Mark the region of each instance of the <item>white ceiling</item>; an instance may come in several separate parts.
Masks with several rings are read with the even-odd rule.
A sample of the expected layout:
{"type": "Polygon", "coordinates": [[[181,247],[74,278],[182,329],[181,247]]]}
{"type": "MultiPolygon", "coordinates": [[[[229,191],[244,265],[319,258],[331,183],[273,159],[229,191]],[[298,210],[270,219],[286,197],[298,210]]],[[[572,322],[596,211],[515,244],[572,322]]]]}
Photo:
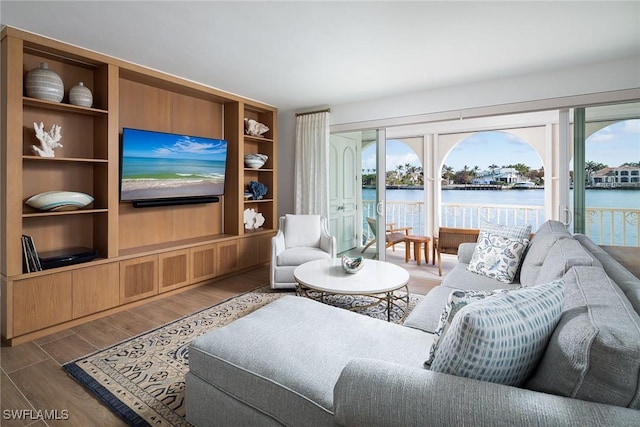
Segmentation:
{"type": "Polygon", "coordinates": [[[40,2],[1,0],[0,5],[0,22],[202,83],[273,105],[284,111],[339,104],[493,79],[529,74],[640,55],[640,2],[586,1],[491,2],[485,1],[361,2],[311,2],[129,1],[40,2]]]}

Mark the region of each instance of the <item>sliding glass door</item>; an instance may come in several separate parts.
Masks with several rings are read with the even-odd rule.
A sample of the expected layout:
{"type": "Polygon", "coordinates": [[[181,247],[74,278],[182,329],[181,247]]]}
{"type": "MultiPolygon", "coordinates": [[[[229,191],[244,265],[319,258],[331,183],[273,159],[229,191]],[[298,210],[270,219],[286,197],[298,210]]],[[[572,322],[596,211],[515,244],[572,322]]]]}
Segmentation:
{"type": "Polygon", "coordinates": [[[640,103],[621,104],[579,108],[574,111],[574,147],[573,202],[574,206],[573,231],[589,235],[598,244],[608,246],[640,246],[640,103]]]}

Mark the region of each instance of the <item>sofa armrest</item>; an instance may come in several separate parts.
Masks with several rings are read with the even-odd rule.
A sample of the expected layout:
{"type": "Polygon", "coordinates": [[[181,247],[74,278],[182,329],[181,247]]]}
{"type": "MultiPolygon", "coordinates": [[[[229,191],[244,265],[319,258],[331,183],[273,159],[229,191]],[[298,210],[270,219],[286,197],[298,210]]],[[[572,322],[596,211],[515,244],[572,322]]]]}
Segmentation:
{"type": "Polygon", "coordinates": [[[469,264],[472,258],[476,245],[476,243],[460,243],[458,250],[458,261],[461,263],[469,264]]]}
{"type": "Polygon", "coordinates": [[[554,426],[561,425],[640,425],[640,411],[616,406],[600,404],[542,393],[514,387],[459,377],[372,359],[353,359],[344,368],[334,388],[334,413],[338,424],[352,426],[385,426],[466,425],[473,426],[520,425],[554,426]]]}

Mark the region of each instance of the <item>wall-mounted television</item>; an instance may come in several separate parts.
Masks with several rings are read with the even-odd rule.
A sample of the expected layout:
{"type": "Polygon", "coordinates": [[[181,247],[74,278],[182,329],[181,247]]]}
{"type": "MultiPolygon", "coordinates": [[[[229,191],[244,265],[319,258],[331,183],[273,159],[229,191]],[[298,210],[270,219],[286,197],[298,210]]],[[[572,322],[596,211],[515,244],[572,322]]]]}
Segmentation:
{"type": "Polygon", "coordinates": [[[120,180],[120,201],[131,201],[135,207],[214,202],[219,200],[218,196],[223,196],[227,163],[227,140],[176,134],[129,128],[124,128],[122,134],[120,180]]]}

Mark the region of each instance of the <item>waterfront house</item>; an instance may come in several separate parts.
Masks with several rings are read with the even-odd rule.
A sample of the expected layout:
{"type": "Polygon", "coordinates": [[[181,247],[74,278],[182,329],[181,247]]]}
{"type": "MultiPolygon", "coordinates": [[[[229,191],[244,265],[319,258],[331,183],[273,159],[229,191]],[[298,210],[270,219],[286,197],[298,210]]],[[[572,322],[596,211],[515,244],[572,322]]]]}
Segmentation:
{"type": "Polygon", "coordinates": [[[589,182],[592,187],[597,188],[640,188],[640,167],[636,166],[621,166],[617,167],[609,167],[598,170],[590,176],[589,182]]]}

